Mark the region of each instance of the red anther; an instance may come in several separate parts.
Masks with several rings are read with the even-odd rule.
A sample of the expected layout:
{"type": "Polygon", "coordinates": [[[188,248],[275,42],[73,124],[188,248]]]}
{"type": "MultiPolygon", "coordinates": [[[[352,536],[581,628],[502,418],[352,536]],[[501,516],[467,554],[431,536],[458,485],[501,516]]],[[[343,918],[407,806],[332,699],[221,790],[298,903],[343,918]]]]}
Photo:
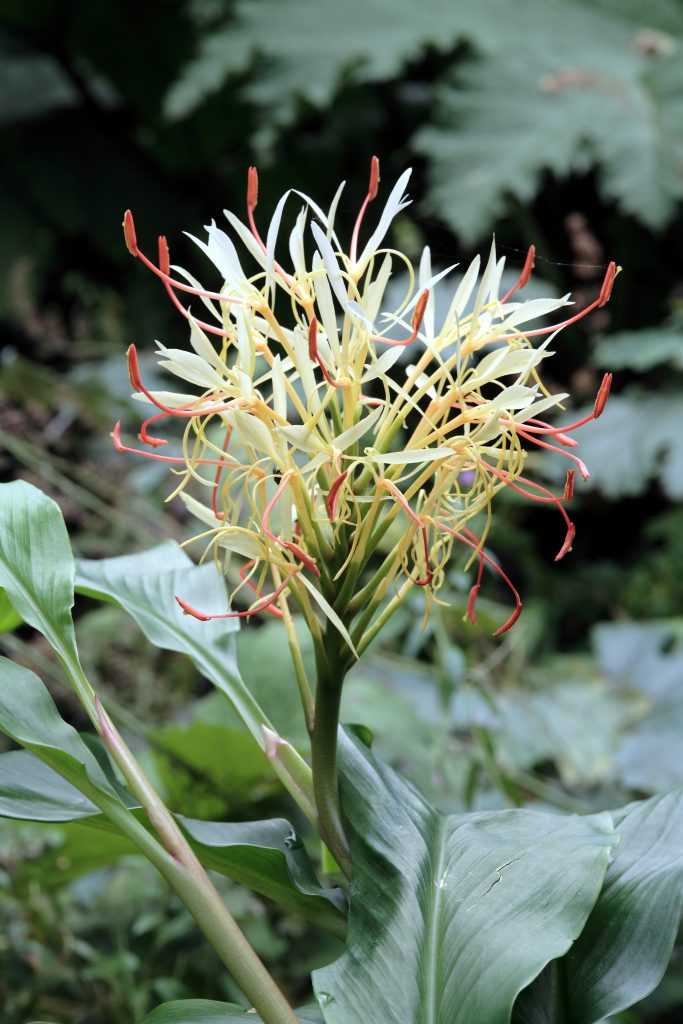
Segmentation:
{"type": "Polygon", "coordinates": [[[610,393],[613,377],[613,373],[605,373],[603,377],[595,400],[593,412],[593,418],[596,419],[600,417],[604,410],[610,393]]]}
{"type": "Polygon", "coordinates": [[[426,289],[420,295],[417,302],[412,320],[412,324],[413,330],[416,335],[421,325],[429,297],[429,293],[426,289]]]}
{"type": "Polygon", "coordinates": [[[469,591],[466,609],[466,616],[468,620],[472,625],[476,625],[477,618],[475,608],[480,588],[480,584],[474,584],[469,591]]]}
{"type": "Polygon", "coordinates": [[[567,471],[563,496],[563,500],[568,501],[573,497],[574,492],[575,474],[574,470],[567,471]]]}
{"type": "Polygon", "coordinates": [[[535,244],[529,246],[523,269],[517,281],[501,298],[500,302],[504,304],[518,291],[524,288],[528,282],[535,267],[535,257],[536,253],[535,244]]]}
{"type": "Polygon", "coordinates": [[[421,294],[418,299],[412,319],[412,333],[408,338],[400,340],[387,338],[379,335],[373,336],[374,341],[396,347],[405,347],[410,344],[417,338],[424,315],[429,296],[428,290],[424,290],[421,294]]]}
{"type": "Polygon", "coordinates": [[[137,258],[138,254],[137,240],[134,221],[132,213],[130,209],[125,211],[123,221],[123,228],[125,243],[131,255],[137,258]]]}
{"type": "Polygon", "coordinates": [[[298,545],[292,542],[282,540],[278,538],[278,542],[284,548],[288,550],[306,566],[315,576],[320,577],[320,572],[314,559],[310,556],[298,545]]]}
{"type": "Polygon", "coordinates": [[[309,357],[313,363],[319,363],[319,356],[317,348],[317,320],[314,316],[310,321],[308,335],[309,357]]]}
{"type": "Polygon", "coordinates": [[[258,189],[259,185],[258,178],[258,172],[255,166],[248,167],[247,184],[247,206],[248,210],[254,210],[258,203],[258,189]]]}
{"type": "Polygon", "coordinates": [[[601,308],[609,301],[617,274],[617,267],[615,261],[610,261],[603,282],[597,302],[597,307],[601,308]]]}
{"type": "Polygon", "coordinates": [[[517,621],[523,609],[523,605],[520,599],[520,603],[515,608],[510,616],[493,634],[494,638],[502,635],[511,629],[517,621]]]}
{"type": "Polygon", "coordinates": [[[561,560],[566,554],[572,550],[573,541],[574,541],[576,533],[576,528],[574,524],[570,522],[563,544],[555,557],[555,561],[561,560]]]}
{"type": "Polygon", "coordinates": [[[141,379],[136,347],[134,344],[131,344],[127,351],[128,372],[131,385],[135,391],[145,393],[144,386],[141,379]]]}
{"type": "Polygon", "coordinates": [[[336,515],[340,491],[348,475],[348,470],[338,476],[332,484],[329,491],[325,502],[328,518],[331,522],[335,519],[336,515]]]}
{"type": "Polygon", "coordinates": [[[195,608],[178,596],[176,594],[175,599],[185,615],[189,615],[203,622],[210,621],[212,616],[201,612],[195,608]]]}
{"type": "Polygon", "coordinates": [[[369,186],[367,196],[369,202],[376,198],[378,190],[378,186],[380,178],[380,168],[378,156],[373,155],[371,160],[369,186]]]}
{"type": "Polygon", "coordinates": [[[165,236],[159,236],[158,241],[158,249],[159,269],[163,275],[168,276],[170,271],[170,255],[167,240],[165,236]]]}

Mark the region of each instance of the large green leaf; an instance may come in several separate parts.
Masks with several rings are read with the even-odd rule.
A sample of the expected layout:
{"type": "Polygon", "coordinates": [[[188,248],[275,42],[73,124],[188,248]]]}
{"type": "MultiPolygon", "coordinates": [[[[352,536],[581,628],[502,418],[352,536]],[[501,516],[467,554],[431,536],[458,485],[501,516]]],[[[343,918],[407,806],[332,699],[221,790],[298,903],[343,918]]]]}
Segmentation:
{"type": "MultiPolygon", "coordinates": [[[[164,1004],[158,1007],[143,1020],[142,1024],[257,1024],[261,1020],[252,1012],[248,1012],[235,1005],[207,1000],[183,1000],[164,1004]]],[[[320,1011],[314,1008],[303,1008],[296,1013],[301,1024],[325,1024],[320,1011]]]]}
{"type": "Polygon", "coordinates": [[[227,599],[224,581],[212,563],[197,567],[176,543],[169,541],[153,548],[133,555],[100,560],[79,560],[77,564],[76,586],[79,591],[116,601],[132,616],[150,641],[160,648],[188,654],[199,670],[226,694],[259,742],[261,742],[261,723],[264,717],[241,678],[235,657],[235,634],[239,627],[237,620],[216,620],[201,622],[183,613],[175,600],[177,595],[206,612],[225,612],[227,599]]]}
{"type": "Polygon", "coordinates": [[[527,204],[538,190],[542,172],[549,170],[559,176],[600,166],[599,188],[626,212],[652,226],[661,227],[672,215],[683,194],[683,180],[677,170],[683,155],[683,70],[680,59],[680,38],[660,37],[660,47],[648,47],[641,27],[648,24],[646,13],[640,26],[621,16],[615,4],[609,15],[585,4],[551,1],[538,6],[534,3],[509,5],[517,22],[510,34],[504,59],[488,58],[472,61],[464,70],[460,66],[437,90],[436,126],[424,128],[417,145],[429,161],[430,208],[468,240],[480,237],[495,220],[511,210],[510,199],[527,204]]]}
{"type": "Polygon", "coordinates": [[[294,113],[299,96],[315,104],[327,104],[343,77],[351,76],[359,81],[372,81],[397,75],[405,61],[415,56],[427,45],[443,50],[464,39],[487,47],[503,41],[505,28],[515,24],[504,0],[485,0],[475,5],[455,5],[447,0],[432,0],[418,9],[408,0],[397,0],[390,13],[381,1],[348,0],[344,5],[329,3],[321,7],[320,0],[288,0],[286,6],[276,0],[262,0],[257,5],[244,0],[235,6],[235,21],[206,35],[196,59],[187,65],[166,99],[166,113],[172,117],[183,117],[223,84],[227,77],[244,71],[254,54],[265,54],[269,59],[260,61],[258,78],[248,91],[249,97],[265,107],[272,122],[287,120],[294,113]]]}
{"type": "MultiPolygon", "coordinates": [[[[228,823],[199,820],[175,815],[202,863],[284,906],[340,936],[344,933],[344,899],[338,891],[323,889],[318,884],[308,857],[291,825],[282,819],[253,822],[228,823]]],[[[85,871],[97,865],[137,851],[133,843],[123,838],[97,807],[70,784],[35,758],[23,752],[11,752],[0,756],[0,816],[17,819],[59,823],[80,822],[78,829],[92,833],[86,841],[88,855],[79,852],[80,870],[85,871]]],[[[70,852],[54,849],[53,860],[58,861],[63,853],[68,857],[70,852]]],[[[86,757],[90,751],[74,732],[86,757]]],[[[146,822],[143,812],[136,811],[137,817],[146,822]]]]}
{"type": "Polygon", "coordinates": [[[0,585],[5,588],[12,605],[21,618],[43,634],[67,666],[77,671],[78,659],[71,610],[74,600],[74,563],[69,540],[61,512],[56,503],[32,485],[22,481],[0,485],[0,585]]]}
{"type": "Polygon", "coordinates": [[[521,997],[515,1017],[516,1024],[594,1024],[631,1006],[654,990],[661,979],[670,959],[683,908],[683,792],[678,792],[632,804],[612,814],[620,839],[607,872],[604,887],[581,935],[567,955],[521,997]],[[560,991],[561,1005],[556,1010],[553,1005],[560,991]]]}
{"type": "MultiPolygon", "coordinates": [[[[120,802],[119,794],[96,758],[74,729],[62,719],[46,687],[34,673],[4,658],[0,658],[0,731],[25,748],[80,790],[87,792],[94,790],[120,802]]],[[[16,792],[18,800],[30,800],[27,789],[21,792],[16,775],[16,759],[11,764],[12,792],[16,792]]],[[[34,788],[38,800],[37,811],[43,816],[52,801],[52,795],[46,795],[34,788]]],[[[76,801],[76,810],[83,805],[72,794],[71,805],[76,801]]],[[[45,768],[40,773],[44,777],[45,768]]]]}
{"type": "Polygon", "coordinates": [[[345,738],[341,748],[343,799],[354,863],[347,951],[336,963],[314,973],[314,987],[328,1024],[365,1024],[372,1019],[387,1024],[507,1024],[515,997],[552,959],[565,953],[580,933],[600,891],[615,836],[610,816],[564,817],[524,810],[441,816],[395,774],[354,741],[345,738]]]}

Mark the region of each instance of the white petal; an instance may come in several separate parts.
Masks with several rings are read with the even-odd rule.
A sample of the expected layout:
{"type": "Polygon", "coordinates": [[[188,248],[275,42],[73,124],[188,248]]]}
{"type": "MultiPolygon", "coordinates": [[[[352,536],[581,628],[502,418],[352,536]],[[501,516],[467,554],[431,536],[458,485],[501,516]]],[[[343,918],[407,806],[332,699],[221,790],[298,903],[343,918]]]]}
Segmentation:
{"type": "Polygon", "coordinates": [[[372,256],[380,246],[394,219],[398,213],[410,204],[404,192],[412,172],[409,167],[400,177],[394,186],[385,205],[376,228],[370,237],[357,262],[354,270],[361,275],[372,256]]]}

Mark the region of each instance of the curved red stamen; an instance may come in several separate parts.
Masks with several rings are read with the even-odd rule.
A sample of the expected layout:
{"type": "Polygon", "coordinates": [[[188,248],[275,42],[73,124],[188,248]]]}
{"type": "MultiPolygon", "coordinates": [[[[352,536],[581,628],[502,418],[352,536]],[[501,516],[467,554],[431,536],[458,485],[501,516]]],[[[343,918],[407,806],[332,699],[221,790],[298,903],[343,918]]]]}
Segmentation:
{"type": "Polygon", "coordinates": [[[269,523],[270,514],[277,503],[281,498],[292,474],[285,473],[282,478],[273,496],[267,504],[262,515],[261,525],[265,534],[272,542],[289,551],[298,559],[312,572],[319,578],[320,572],[314,559],[309,555],[298,545],[293,542],[285,541],[270,530],[269,523]]]}
{"type": "Polygon", "coordinates": [[[372,340],[395,347],[405,347],[415,341],[420,329],[429,297],[429,291],[426,290],[421,293],[417,302],[411,323],[412,329],[411,335],[405,339],[392,339],[377,335],[373,336],[372,340]]]}
{"type": "Polygon", "coordinates": [[[595,400],[593,412],[593,418],[596,419],[602,415],[608,400],[610,394],[613,377],[613,373],[605,373],[603,377],[595,400]]]}
{"type": "Polygon", "coordinates": [[[575,472],[574,470],[568,470],[566,476],[563,498],[565,500],[570,500],[573,496],[574,492],[575,472]]]}
{"type": "Polygon", "coordinates": [[[535,257],[536,253],[535,244],[529,246],[523,269],[517,281],[503,296],[499,301],[503,304],[508,302],[512,295],[525,287],[529,280],[535,266],[535,257]]]}
{"type": "Polygon", "coordinates": [[[459,540],[477,552],[478,557],[484,561],[489,568],[501,577],[511,591],[515,601],[515,609],[507,620],[494,632],[493,636],[497,637],[508,631],[518,619],[523,607],[523,603],[516,588],[502,568],[488,555],[481,549],[479,540],[474,533],[464,526],[458,531],[440,522],[435,522],[438,528],[459,540]]]}
{"type": "MultiPolygon", "coordinates": [[[[250,589],[256,593],[258,597],[261,597],[261,593],[248,575],[247,575],[252,566],[256,563],[257,559],[252,559],[239,569],[239,574],[241,579],[250,589]]],[[[275,617],[281,619],[284,617],[282,612],[278,608],[273,605],[268,605],[264,610],[275,617]]]]}
{"type": "Polygon", "coordinates": [[[336,515],[340,492],[343,485],[348,476],[348,471],[345,471],[337,477],[331,486],[325,501],[328,518],[331,522],[335,519],[336,515]]]}
{"type": "MultiPolygon", "coordinates": [[[[231,410],[239,403],[240,399],[234,399],[229,402],[206,407],[197,407],[186,405],[171,407],[166,405],[156,398],[152,392],[147,389],[142,380],[136,346],[132,343],[127,351],[129,377],[131,384],[135,391],[142,393],[152,404],[163,411],[166,416],[185,418],[193,418],[199,416],[212,415],[231,410]]],[[[151,419],[144,422],[151,422],[151,419]]]]}
{"type": "Polygon", "coordinates": [[[584,462],[577,456],[558,447],[540,439],[537,435],[529,433],[519,425],[515,426],[518,435],[538,446],[559,454],[575,463],[584,480],[590,479],[590,473],[584,462]]]}
{"type": "Polygon", "coordinates": [[[485,563],[483,558],[479,557],[478,571],[476,580],[469,592],[466,610],[466,616],[468,620],[472,625],[476,624],[477,620],[475,608],[481,585],[485,563]]]}
{"type": "MultiPolygon", "coordinates": [[[[603,307],[610,299],[614,283],[618,271],[615,261],[610,261],[597,299],[568,319],[552,326],[521,332],[525,338],[550,334],[565,328],[581,320],[595,309],[603,307]]],[[[495,337],[495,341],[510,340],[520,337],[519,334],[499,335],[495,337]]]]}
{"type": "Polygon", "coordinates": [[[123,223],[123,228],[125,243],[128,250],[135,258],[139,253],[133,216],[131,210],[127,209],[124,214],[123,223]]]}
{"type": "MultiPolygon", "coordinates": [[[[562,504],[563,498],[553,494],[548,488],[524,476],[519,476],[514,479],[504,471],[483,461],[480,466],[503,481],[514,491],[522,496],[538,503],[555,505],[565,521],[566,527],[566,533],[564,541],[558,553],[555,557],[555,561],[560,560],[570,550],[576,532],[575,527],[562,504]],[[530,487],[536,488],[541,494],[535,494],[520,487],[516,481],[520,481],[530,487]]],[[[573,494],[574,471],[569,471],[565,485],[565,495],[570,484],[570,473],[571,475],[571,493],[573,494]]]]}
{"type": "Polygon", "coordinates": [[[214,614],[201,612],[176,594],[175,599],[185,615],[189,615],[203,622],[222,619],[246,618],[265,610],[275,601],[289,584],[289,577],[273,593],[268,595],[245,611],[239,612],[231,612],[214,614]]]}
{"type": "MultiPolygon", "coordinates": [[[[125,445],[121,438],[121,424],[117,421],[110,435],[112,439],[115,450],[119,452],[124,452],[138,455],[146,458],[173,464],[181,464],[187,466],[187,461],[184,457],[165,456],[135,448],[125,445]]],[[[219,465],[225,467],[232,465],[231,463],[215,459],[198,458],[191,460],[194,465],[219,465]]]]}
{"type": "Polygon", "coordinates": [[[168,413],[162,412],[146,419],[141,425],[138,437],[141,442],[155,448],[163,446],[169,442],[165,439],[155,437],[149,434],[147,429],[149,425],[162,419],[168,418],[168,413]]]}

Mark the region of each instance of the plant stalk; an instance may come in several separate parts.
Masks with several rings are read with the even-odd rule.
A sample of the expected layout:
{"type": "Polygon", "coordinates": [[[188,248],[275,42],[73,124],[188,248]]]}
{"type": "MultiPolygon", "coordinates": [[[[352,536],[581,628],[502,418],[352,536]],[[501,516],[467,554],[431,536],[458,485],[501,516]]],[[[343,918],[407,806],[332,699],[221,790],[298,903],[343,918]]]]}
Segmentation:
{"type": "Polygon", "coordinates": [[[293,1011],[225,905],[173,816],[154,789],[97,698],[98,727],[104,743],[135,795],[140,801],[161,841],[161,846],[129,812],[112,801],[91,797],[156,866],[185,904],[245,995],[266,1024],[297,1024],[293,1011]]]}
{"type": "Polygon", "coordinates": [[[337,757],[338,732],[344,671],[333,667],[342,665],[342,656],[338,643],[332,642],[328,630],[324,652],[317,651],[318,677],[316,692],[315,718],[311,736],[311,748],[314,792],[317,809],[320,834],[347,879],[351,877],[351,856],[342,821],[339,796],[337,757]]]}

